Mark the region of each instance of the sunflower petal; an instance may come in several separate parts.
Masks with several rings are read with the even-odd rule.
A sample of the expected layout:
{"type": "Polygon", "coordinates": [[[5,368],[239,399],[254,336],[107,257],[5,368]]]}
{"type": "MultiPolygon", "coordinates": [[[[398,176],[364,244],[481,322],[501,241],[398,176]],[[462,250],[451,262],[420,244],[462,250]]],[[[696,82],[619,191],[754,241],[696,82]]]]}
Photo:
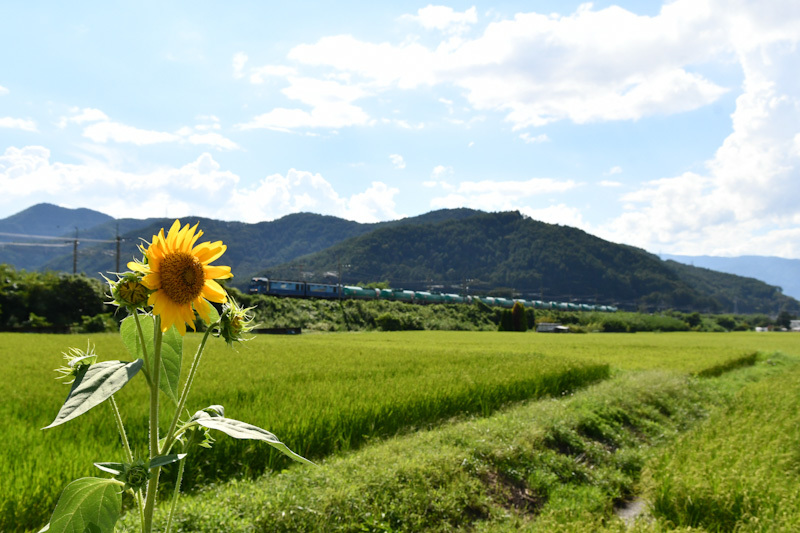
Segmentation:
{"type": "Polygon", "coordinates": [[[209,242],[205,242],[195,247],[192,253],[202,264],[206,265],[217,259],[222,255],[223,255],[227,248],[220,240],[213,243],[209,242]]]}
{"type": "Polygon", "coordinates": [[[156,272],[151,272],[144,276],[141,281],[147,288],[153,290],[161,288],[161,277],[160,273],[156,272]]]}
{"type": "Polygon", "coordinates": [[[232,277],[231,270],[230,266],[203,266],[204,275],[206,280],[222,279],[226,279],[232,277]]]}
{"type": "Polygon", "coordinates": [[[212,280],[206,280],[201,292],[202,296],[211,302],[224,303],[227,299],[227,293],[218,283],[212,280]]]}
{"type": "MultiPolygon", "coordinates": [[[[167,234],[166,242],[168,249],[173,250],[176,248],[175,243],[181,230],[180,221],[176,219],[167,234]]],[[[163,236],[163,228],[161,234],[163,236]]],[[[188,223],[187,226],[188,229],[188,223]]]]}
{"type": "Polygon", "coordinates": [[[151,272],[149,266],[144,264],[133,261],[127,263],[128,268],[133,271],[145,273],[151,272]]]}
{"type": "Polygon", "coordinates": [[[210,312],[211,304],[201,296],[193,301],[195,312],[196,310],[198,314],[207,324],[211,322],[210,316],[210,312]]]}

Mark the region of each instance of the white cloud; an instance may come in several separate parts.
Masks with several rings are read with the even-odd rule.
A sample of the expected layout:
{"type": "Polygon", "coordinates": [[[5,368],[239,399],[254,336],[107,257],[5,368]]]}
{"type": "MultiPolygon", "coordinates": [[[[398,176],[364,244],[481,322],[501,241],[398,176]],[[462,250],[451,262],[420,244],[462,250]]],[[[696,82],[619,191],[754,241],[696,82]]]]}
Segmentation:
{"type": "Polygon", "coordinates": [[[753,254],[779,254],[792,257],[800,257],[800,244],[795,241],[781,241],[788,235],[795,235],[800,224],[796,200],[800,195],[800,152],[797,139],[800,120],[800,81],[794,75],[797,63],[797,45],[800,40],[800,8],[793,2],[784,2],[781,9],[763,11],[759,6],[738,2],[711,6],[720,13],[729,13],[726,39],[733,44],[744,73],[743,93],[738,97],[732,118],[733,130],[708,163],[706,173],[689,173],[646,183],[640,190],[623,196],[628,211],[599,230],[612,240],[632,243],[652,250],[694,254],[746,253],[753,254]],[[730,7],[734,8],[731,12],[719,10],[730,7]]]}
{"type": "Polygon", "coordinates": [[[344,217],[353,220],[364,222],[377,222],[383,220],[389,220],[403,218],[395,209],[394,196],[399,193],[399,189],[388,186],[381,182],[372,182],[369,188],[362,193],[358,193],[352,196],[347,203],[347,208],[344,217]]]}
{"type": "Polygon", "coordinates": [[[618,181],[610,180],[600,180],[599,184],[604,187],[618,187],[622,186],[622,183],[618,181]]]}
{"type": "Polygon", "coordinates": [[[145,218],[155,216],[180,217],[191,215],[249,222],[269,220],[300,211],[310,211],[366,222],[401,218],[395,207],[395,197],[400,190],[381,182],[372,182],[367,188],[348,197],[341,196],[321,174],[291,169],[284,175],[273,173],[252,186],[241,186],[239,176],[225,169],[207,152],[180,167],[163,167],[145,172],[124,171],[97,161],[91,161],[84,164],[68,164],[51,160],[51,152],[42,146],[28,146],[21,148],[9,147],[0,157],[0,208],[11,209],[18,206],[46,201],[70,207],[91,207],[116,217],[145,218]]]}
{"type": "Polygon", "coordinates": [[[0,96],[8,94],[10,91],[6,88],[2,86],[0,86],[0,96]]]}
{"type": "Polygon", "coordinates": [[[563,204],[553,205],[543,208],[539,208],[523,207],[519,209],[522,213],[534,219],[551,224],[557,224],[579,228],[584,228],[586,224],[582,216],[580,209],[563,204]]]}
{"type": "Polygon", "coordinates": [[[455,187],[453,192],[445,196],[436,197],[431,200],[431,208],[446,208],[465,207],[493,211],[500,211],[519,210],[529,212],[536,211],[526,204],[531,199],[546,194],[563,193],[578,187],[577,183],[572,180],[557,180],[550,178],[534,178],[524,181],[494,181],[490,180],[461,182],[455,187]]]}
{"type": "Polygon", "coordinates": [[[612,166],[608,171],[604,172],[604,175],[609,176],[619,174],[623,172],[623,170],[621,166],[612,166]]]}
{"type": "Polygon", "coordinates": [[[390,154],[389,157],[392,164],[396,169],[404,169],[406,166],[404,159],[401,155],[397,154],[390,154]]]}
{"type": "Polygon", "coordinates": [[[277,78],[283,78],[296,75],[296,69],[286,66],[270,65],[250,69],[250,74],[249,79],[252,84],[260,84],[265,83],[268,78],[276,77],[277,78]]]}
{"type": "Polygon", "coordinates": [[[441,165],[437,165],[431,172],[431,177],[436,180],[440,180],[447,177],[451,177],[454,173],[453,167],[441,165]]]}
{"type": "Polygon", "coordinates": [[[182,216],[190,214],[212,216],[207,207],[210,197],[235,189],[239,179],[235,174],[223,170],[209,153],[202,154],[196,160],[177,168],[163,167],[145,172],[126,172],[96,161],[85,164],[69,164],[51,160],[50,151],[41,146],[27,146],[22,148],[10,147],[0,156],[0,190],[5,191],[0,200],[0,204],[6,208],[45,201],[72,207],[91,207],[117,217],[182,216]]]}
{"type": "Polygon", "coordinates": [[[256,116],[247,123],[237,124],[237,128],[242,130],[261,129],[270,129],[280,131],[288,131],[300,128],[339,128],[347,126],[364,125],[370,122],[369,116],[361,108],[345,103],[331,104],[316,107],[310,111],[296,109],[276,108],[269,112],[256,116]]]}
{"type": "Polygon", "coordinates": [[[274,219],[295,212],[306,211],[337,216],[362,222],[372,222],[400,217],[395,210],[394,196],[400,191],[381,182],[372,182],[369,188],[348,198],[340,196],[329,182],[319,174],[294,169],[290,169],[285,176],[278,174],[269,175],[254,186],[233,191],[229,201],[220,209],[229,218],[251,222],[274,219]]]}
{"type": "Polygon", "coordinates": [[[219,119],[212,115],[200,115],[196,119],[205,123],[192,127],[186,126],[179,128],[175,133],[139,128],[111,120],[102,110],[91,108],[71,108],[70,115],[62,117],[58,123],[59,128],[64,128],[71,124],[83,126],[82,135],[94,142],[103,144],[111,142],[133,144],[139,146],[143,146],[166,143],[186,143],[194,145],[202,145],[224,150],[234,150],[240,148],[236,143],[220,134],[208,130],[220,130],[219,119]]]}
{"type": "Polygon", "coordinates": [[[62,128],[66,127],[69,123],[82,124],[89,122],[110,121],[110,118],[105,113],[98,109],[90,108],[78,109],[80,108],[73,108],[69,111],[73,114],[70,116],[65,116],[60,119],[58,126],[62,128]]]}
{"type": "MultiPolygon", "coordinates": [[[[715,58],[732,56],[733,51],[717,10],[691,0],[679,0],[667,5],[655,16],[640,16],[616,6],[595,10],[587,3],[568,16],[518,13],[513,18],[489,23],[482,34],[472,39],[459,38],[442,41],[435,47],[426,47],[412,38],[399,44],[366,42],[349,35],[326,36],[311,44],[301,44],[291,49],[287,58],[301,66],[328,68],[328,74],[361,91],[359,99],[372,97],[389,88],[410,90],[423,86],[455,86],[462,89],[473,109],[500,112],[518,129],[564,120],[582,123],[596,121],[635,120],[647,116],[677,113],[696,109],[716,101],[727,89],[700,75],[695,68],[715,58]]],[[[459,32],[478,21],[474,7],[460,14],[448,7],[431,5],[403,18],[414,20],[427,28],[459,32]]]]}
{"type": "Polygon", "coordinates": [[[86,127],[83,132],[83,136],[95,142],[104,143],[111,141],[122,143],[129,143],[141,146],[145,145],[161,143],[175,142],[179,140],[181,136],[175,134],[151,130],[147,130],[115,122],[107,121],[96,122],[86,127]]]}
{"type": "Polygon", "coordinates": [[[25,131],[34,132],[38,131],[35,121],[28,119],[24,119],[9,117],[0,117],[0,128],[19,129],[25,131]]]}
{"type": "Polygon", "coordinates": [[[429,5],[418,10],[417,15],[405,15],[402,19],[418,22],[424,29],[435,29],[448,34],[458,34],[463,33],[468,30],[471,26],[477,22],[477,12],[474,6],[463,12],[456,12],[452,7],[429,5]]]}
{"type": "Polygon", "coordinates": [[[542,143],[550,141],[550,138],[545,134],[541,134],[533,136],[527,132],[520,134],[519,136],[525,143],[532,144],[542,143]]]}
{"type": "Polygon", "coordinates": [[[218,149],[227,150],[235,150],[240,148],[238,144],[223,136],[217,133],[211,132],[210,133],[194,134],[188,135],[186,138],[187,142],[194,145],[210,146],[218,149]]]}

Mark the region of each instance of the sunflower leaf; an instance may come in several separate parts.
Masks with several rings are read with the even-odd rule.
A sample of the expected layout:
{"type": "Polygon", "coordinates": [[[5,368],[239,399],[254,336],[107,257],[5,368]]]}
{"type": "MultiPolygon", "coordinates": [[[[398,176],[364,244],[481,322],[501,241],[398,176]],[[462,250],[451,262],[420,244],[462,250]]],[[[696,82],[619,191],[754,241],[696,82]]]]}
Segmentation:
{"type": "MultiPolygon", "coordinates": [[[[182,357],[182,338],[174,326],[162,335],[162,344],[159,385],[159,389],[177,404],[179,396],[179,386],[182,357]]],[[[129,316],[123,320],[120,329],[123,342],[133,357],[144,357],[144,353],[136,326],[135,317],[129,316]]],[[[154,353],[154,346],[153,335],[155,327],[155,321],[153,316],[140,314],[139,319],[145,343],[145,349],[151,361],[154,353]]]]}
{"type": "Polygon", "coordinates": [[[43,429],[51,428],[64,423],[79,416],[107,399],[118,391],[134,377],[143,366],[143,359],[138,359],[132,362],[116,361],[105,361],[89,366],[85,373],[77,375],[67,398],[61,408],[54,421],[43,429]]]}
{"type": "MultiPolygon", "coordinates": [[[[132,357],[145,359],[145,352],[142,348],[136,324],[136,317],[130,315],[121,322],[120,331],[123,342],[132,357]]],[[[145,348],[149,357],[152,357],[154,321],[152,315],[144,315],[140,314],[139,319],[142,329],[143,336],[145,340],[145,348]]]]}
{"type": "Polygon", "coordinates": [[[196,419],[195,422],[204,427],[221,431],[229,436],[238,439],[250,439],[264,441],[294,460],[308,464],[313,465],[316,464],[295,453],[284,444],[273,434],[265,430],[250,424],[229,418],[221,417],[202,417],[196,419]]]}
{"type": "Polygon", "coordinates": [[[182,344],[183,338],[173,325],[168,331],[163,334],[162,341],[161,362],[159,388],[171,399],[177,404],[180,393],[179,389],[180,375],[182,360],[182,344]]]}
{"type": "Polygon", "coordinates": [[[67,485],[59,499],[50,521],[48,531],[52,533],[60,532],[113,531],[121,510],[121,488],[115,480],[89,477],[76,480],[67,485]]]}

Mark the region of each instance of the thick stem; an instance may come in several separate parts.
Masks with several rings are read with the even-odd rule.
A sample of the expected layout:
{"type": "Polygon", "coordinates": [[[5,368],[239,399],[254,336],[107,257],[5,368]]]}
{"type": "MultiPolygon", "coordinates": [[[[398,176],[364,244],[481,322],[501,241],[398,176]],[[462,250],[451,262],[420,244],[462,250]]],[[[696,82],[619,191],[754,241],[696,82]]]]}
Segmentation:
{"type": "Polygon", "coordinates": [[[169,428],[166,434],[164,445],[160,454],[166,454],[174,442],[176,437],[175,432],[179,419],[184,408],[204,350],[209,335],[216,323],[209,326],[206,330],[202,340],[198,347],[193,360],[176,409],[169,428]]]}
{"type": "MultiPolygon", "coordinates": [[[[154,327],[154,348],[152,374],[150,388],[150,422],[149,447],[151,460],[159,455],[159,445],[159,388],[162,342],[161,317],[156,315],[154,327]]],[[[152,521],[155,504],[160,473],[160,468],[155,468],[152,472],[147,488],[144,516],[143,532],[148,533],[152,532],[152,521]]]]}
{"type": "Polygon", "coordinates": [[[151,372],[150,365],[149,356],[144,338],[143,332],[139,318],[138,312],[134,312],[133,314],[136,325],[140,343],[142,348],[145,375],[148,385],[152,386],[151,379],[151,372]]]}

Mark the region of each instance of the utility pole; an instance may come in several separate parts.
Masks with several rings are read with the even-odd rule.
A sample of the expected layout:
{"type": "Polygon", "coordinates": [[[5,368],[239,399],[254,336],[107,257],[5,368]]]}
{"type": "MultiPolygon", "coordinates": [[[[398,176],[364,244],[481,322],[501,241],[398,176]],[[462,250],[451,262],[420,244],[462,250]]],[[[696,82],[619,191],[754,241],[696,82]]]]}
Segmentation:
{"type": "Polygon", "coordinates": [[[116,262],[115,264],[116,268],[115,272],[120,273],[120,243],[121,239],[119,233],[119,226],[117,223],[116,228],[116,262]]]}
{"type": "Polygon", "coordinates": [[[79,228],[75,227],[75,238],[73,242],[73,274],[77,274],[77,258],[78,236],[78,229],[79,228]]]}

